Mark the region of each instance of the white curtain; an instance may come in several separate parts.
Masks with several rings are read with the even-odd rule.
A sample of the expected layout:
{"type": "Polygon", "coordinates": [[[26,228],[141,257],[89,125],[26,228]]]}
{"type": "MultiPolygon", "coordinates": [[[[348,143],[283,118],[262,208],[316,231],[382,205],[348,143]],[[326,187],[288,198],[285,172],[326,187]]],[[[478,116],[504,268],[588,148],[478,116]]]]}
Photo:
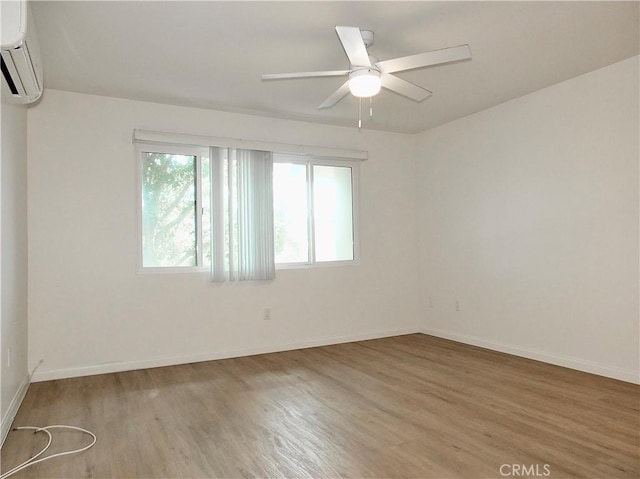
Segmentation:
{"type": "Polygon", "coordinates": [[[212,280],[216,282],[258,280],[270,280],[275,278],[273,213],[273,189],[272,184],[273,158],[271,152],[230,148],[221,148],[211,147],[210,152],[211,163],[212,207],[211,233],[212,243],[212,280]]]}

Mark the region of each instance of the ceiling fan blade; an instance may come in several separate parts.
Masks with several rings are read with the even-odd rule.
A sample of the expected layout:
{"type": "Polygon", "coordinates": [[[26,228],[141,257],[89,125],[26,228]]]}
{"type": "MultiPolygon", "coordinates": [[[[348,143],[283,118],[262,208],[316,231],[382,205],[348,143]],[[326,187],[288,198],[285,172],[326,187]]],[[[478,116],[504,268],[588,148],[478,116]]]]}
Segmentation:
{"type": "Polygon", "coordinates": [[[420,68],[463,60],[471,59],[471,52],[469,46],[465,44],[460,46],[452,47],[409,56],[392,59],[379,62],[375,65],[384,73],[390,73],[420,68]]]}
{"type": "Polygon", "coordinates": [[[349,87],[349,82],[347,81],[326,99],[323,103],[318,106],[318,109],[324,109],[333,107],[337,103],[350,92],[349,87]]]}
{"type": "Polygon", "coordinates": [[[352,66],[372,66],[369,58],[368,53],[359,28],[346,26],[336,26],[335,28],[346,54],[352,66]]]}
{"type": "Polygon", "coordinates": [[[298,78],[319,77],[323,77],[342,76],[347,75],[351,72],[348,70],[338,70],[336,71],[329,71],[307,72],[288,73],[274,74],[264,74],[261,76],[262,80],[268,80],[291,79],[298,78]]]}
{"type": "Polygon", "coordinates": [[[383,87],[417,102],[420,102],[431,96],[432,92],[395,76],[387,73],[381,74],[382,86],[383,87]]]}

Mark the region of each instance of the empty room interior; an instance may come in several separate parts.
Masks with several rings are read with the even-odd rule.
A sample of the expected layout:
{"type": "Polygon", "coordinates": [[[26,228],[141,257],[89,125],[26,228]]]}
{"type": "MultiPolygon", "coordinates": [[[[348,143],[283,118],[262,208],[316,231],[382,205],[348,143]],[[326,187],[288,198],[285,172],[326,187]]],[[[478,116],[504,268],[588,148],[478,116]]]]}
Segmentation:
{"type": "Polygon", "coordinates": [[[3,1],[0,196],[1,478],[363,478],[640,477],[640,167],[640,1],[515,2],[3,1]]]}

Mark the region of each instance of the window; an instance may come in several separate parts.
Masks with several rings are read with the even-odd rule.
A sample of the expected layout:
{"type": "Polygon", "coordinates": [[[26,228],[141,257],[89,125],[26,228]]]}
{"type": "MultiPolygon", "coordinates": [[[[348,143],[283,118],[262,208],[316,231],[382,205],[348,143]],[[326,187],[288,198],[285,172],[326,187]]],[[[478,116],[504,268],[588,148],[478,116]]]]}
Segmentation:
{"type": "Polygon", "coordinates": [[[175,148],[143,145],[138,147],[140,192],[139,197],[140,225],[139,243],[141,268],[161,269],[166,271],[189,269],[202,267],[210,261],[210,233],[209,220],[210,190],[208,181],[201,181],[202,177],[208,178],[209,161],[206,149],[187,147],[175,148]]]}
{"type": "Polygon", "coordinates": [[[275,262],[281,267],[288,265],[301,265],[326,264],[338,262],[354,262],[357,257],[355,210],[357,196],[355,189],[357,182],[357,164],[343,161],[335,162],[318,159],[303,161],[297,158],[283,155],[274,155],[273,178],[274,212],[275,262]]]}
{"type": "MultiPolygon", "coordinates": [[[[214,254],[216,264],[228,262],[233,251],[233,263],[238,263],[237,235],[227,233],[232,221],[235,227],[237,202],[230,196],[237,187],[229,188],[233,181],[231,166],[237,150],[147,143],[138,143],[137,148],[138,166],[139,256],[139,270],[153,272],[206,271],[212,267],[212,241],[219,246],[214,254]],[[229,150],[234,154],[226,158],[229,150]]],[[[268,199],[257,200],[256,206],[268,205],[273,196],[273,223],[265,210],[258,218],[267,218],[273,229],[269,240],[259,240],[275,252],[275,264],[280,268],[353,262],[357,261],[357,193],[358,163],[348,161],[334,161],[290,155],[273,154],[272,178],[267,181],[273,188],[273,194],[268,188],[268,199]]]]}

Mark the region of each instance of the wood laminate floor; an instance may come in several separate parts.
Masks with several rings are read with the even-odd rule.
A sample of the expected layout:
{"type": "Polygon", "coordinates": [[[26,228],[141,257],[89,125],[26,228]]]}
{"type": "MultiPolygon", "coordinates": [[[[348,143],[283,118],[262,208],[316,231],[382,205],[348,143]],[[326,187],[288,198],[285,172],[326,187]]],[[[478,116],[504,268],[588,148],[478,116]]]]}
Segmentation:
{"type": "MultiPolygon", "coordinates": [[[[249,357],[32,384],[13,425],[71,424],[95,431],[99,442],[82,454],[57,458],[17,473],[13,478],[277,478],[361,478],[474,478],[539,477],[640,478],[639,386],[621,382],[419,334],[249,357]]],[[[47,439],[41,434],[11,430],[2,451],[2,471],[6,471],[39,450],[47,439]]],[[[87,438],[76,433],[54,432],[53,452],[83,444],[87,438]]]]}

